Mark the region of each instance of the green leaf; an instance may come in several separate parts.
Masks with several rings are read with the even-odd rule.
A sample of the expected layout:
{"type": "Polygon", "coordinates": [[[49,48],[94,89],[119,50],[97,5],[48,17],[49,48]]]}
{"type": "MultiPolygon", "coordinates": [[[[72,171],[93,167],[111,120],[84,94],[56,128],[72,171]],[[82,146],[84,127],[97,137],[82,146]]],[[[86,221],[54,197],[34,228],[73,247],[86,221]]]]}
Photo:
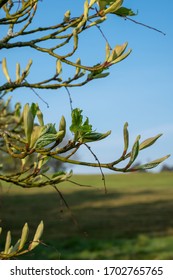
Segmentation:
{"type": "Polygon", "coordinates": [[[102,17],[99,19],[94,21],[89,24],[89,27],[103,23],[103,22],[107,19],[105,15],[104,17],[102,17]]]}
{"type": "Polygon", "coordinates": [[[76,141],[84,135],[84,134],[89,133],[92,131],[92,125],[89,124],[89,120],[87,117],[86,119],[84,123],[83,124],[83,119],[82,110],[81,110],[78,108],[77,108],[72,111],[72,125],[70,127],[71,132],[75,133],[74,134],[74,137],[75,141],[76,141]]]}
{"type": "Polygon", "coordinates": [[[34,103],[32,103],[30,109],[33,116],[35,119],[36,114],[38,110],[39,109],[38,104],[34,103]]]}
{"type": "Polygon", "coordinates": [[[52,178],[59,177],[57,176],[65,175],[67,173],[63,171],[59,171],[55,173],[52,175],[52,178]]]}
{"type": "Polygon", "coordinates": [[[59,131],[59,132],[55,134],[49,133],[47,133],[43,135],[40,137],[39,138],[36,142],[34,146],[36,149],[40,149],[46,146],[47,146],[52,143],[58,140],[62,140],[62,139],[64,136],[64,131],[59,131]]]}
{"type": "Polygon", "coordinates": [[[109,6],[115,2],[117,0],[111,1],[113,0],[99,0],[98,3],[100,10],[105,9],[109,4],[109,6]]]}
{"type": "Polygon", "coordinates": [[[81,128],[81,132],[84,133],[90,133],[92,130],[92,125],[89,124],[89,120],[88,117],[87,117],[85,122],[83,124],[81,128]]]}
{"type": "Polygon", "coordinates": [[[57,132],[55,128],[55,124],[50,123],[48,124],[44,126],[43,126],[40,136],[42,136],[48,133],[54,134],[58,133],[57,132]]]}
{"type": "Polygon", "coordinates": [[[36,142],[40,136],[43,128],[43,126],[34,126],[31,136],[30,144],[30,148],[33,148],[36,142]]]}
{"type": "Polygon", "coordinates": [[[29,249],[30,252],[32,250],[39,245],[39,242],[41,237],[43,233],[44,226],[43,221],[41,221],[37,228],[36,232],[34,236],[33,240],[29,246],[28,250],[29,249]]]}
{"type": "Polygon", "coordinates": [[[119,9],[123,2],[123,0],[118,0],[114,1],[114,3],[108,7],[108,8],[104,10],[104,14],[113,13],[114,13],[119,9]]]}
{"type": "Polygon", "coordinates": [[[154,137],[149,138],[145,140],[140,144],[139,149],[140,150],[144,149],[154,144],[157,140],[159,138],[163,135],[161,134],[159,134],[154,137]]]}
{"type": "Polygon", "coordinates": [[[18,248],[19,252],[24,246],[27,240],[29,232],[28,224],[26,222],[24,226],[25,227],[23,227],[21,236],[20,243],[18,248]]]}
{"type": "MultiPolygon", "coordinates": [[[[59,141],[59,143],[61,142],[65,135],[65,131],[63,130],[61,130],[57,132],[55,128],[55,124],[48,124],[44,126],[35,126],[32,133],[31,138],[31,142],[30,147],[38,149],[42,148],[50,144],[55,141],[59,141]]],[[[60,128],[65,127],[65,123],[62,122],[66,119],[62,118],[64,119],[61,119],[60,128]]]]}
{"type": "Polygon", "coordinates": [[[40,126],[44,126],[44,123],[43,114],[39,108],[37,111],[37,116],[40,126]]]}
{"type": "Polygon", "coordinates": [[[62,116],[59,124],[59,131],[63,131],[61,130],[66,131],[66,121],[64,116],[62,116]]]}
{"type": "Polygon", "coordinates": [[[129,134],[128,129],[128,125],[127,121],[124,125],[123,133],[124,137],[124,150],[123,154],[125,155],[128,149],[129,145],[129,134]]]}
{"type": "Polygon", "coordinates": [[[59,184],[57,183],[63,182],[70,178],[71,177],[73,173],[72,170],[68,173],[64,172],[59,172],[59,174],[57,173],[56,172],[57,176],[53,176],[51,179],[51,183],[52,182],[55,184],[59,184]]]}
{"type": "Polygon", "coordinates": [[[33,132],[34,122],[34,117],[28,103],[26,104],[25,104],[23,112],[23,118],[24,126],[25,134],[28,144],[30,144],[31,136],[32,130],[33,132]]]}
{"type": "Polygon", "coordinates": [[[135,166],[135,167],[128,170],[129,172],[132,171],[136,171],[140,170],[151,169],[157,167],[157,166],[168,158],[169,158],[170,155],[166,155],[168,156],[165,156],[156,160],[150,162],[143,165],[137,166],[135,166]]]}
{"type": "Polygon", "coordinates": [[[106,133],[100,133],[93,131],[92,130],[92,126],[89,122],[89,120],[87,117],[84,123],[83,121],[82,110],[81,110],[77,108],[72,111],[72,126],[71,124],[70,129],[75,135],[75,140],[78,141],[82,143],[91,142],[100,140],[108,136],[111,132],[109,131],[106,133]]]}
{"type": "Polygon", "coordinates": [[[134,162],[134,161],[136,158],[139,152],[139,141],[141,136],[139,136],[141,135],[137,136],[136,140],[132,148],[131,156],[130,157],[130,161],[133,162],[134,162]]]}
{"type": "Polygon", "coordinates": [[[126,171],[129,167],[130,167],[137,157],[139,152],[139,145],[140,135],[138,135],[136,139],[134,144],[133,145],[132,150],[130,154],[130,158],[129,162],[125,168],[126,171]]]}
{"type": "Polygon", "coordinates": [[[11,255],[13,252],[14,256],[16,252],[17,254],[18,250],[18,249],[21,239],[19,239],[13,247],[10,252],[11,255]]]}
{"type": "Polygon", "coordinates": [[[128,56],[129,56],[129,55],[132,51],[130,48],[127,52],[121,55],[117,58],[115,60],[111,61],[111,64],[115,64],[123,60],[128,56]]]}
{"type": "Polygon", "coordinates": [[[7,233],[6,239],[5,248],[3,253],[6,254],[8,254],[9,249],[11,244],[11,233],[9,230],[7,233]]]}
{"type": "Polygon", "coordinates": [[[120,7],[119,9],[114,12],[115,15],[116,13],[116,15],[124,17],[129,16],[133,16],[138,15],[132,11],[134,10],[132,10],[124,7],[120,7]]]}
{"type": "Polygon", "coordinates": [[[129,50],[125,53],[124,53],[127,47],[128,43],[126,41],[124,44],[115,46],[115,47],[112,52],[110,56],[108,57],[107,62],[109,62],[109,65],[111,65],[119,62],[125,59],[131,52],[131,50],[129,50]]]}
{"type": "Polygon", "coordinates": [[[110,73],[108,72],[104,73],[102,73],[94,75],[92,75],[93,80],[94,79],[98,79],[107,77],[110,73]]]}
{"type": "Polygon", "coordinates": [[[79,140],[81,143],[93,142],[101,140],[105,138],[111,134],[111,131],[109,131],[105,133],[92,132],[84,134],[79,140]]]}
{"type": "MultiPolygon", "coordinates": [[[[75,76],[78,76],[80,74],[81,68],[80,67],[76,67],[75,76]]],[[[77,66],[78,65],[81,65],[81,61],[79,57],[76,61],[77,66]]]]}
{"type": "Polygon", "coordinates": [[[88,0],[86,0],[84,3],[84,12],[83,16],[86,21],[88,18],[89,7],[88,0]]]}
{"type": "MultiPolygon", "coordinates": [[[[50,159],[51,158],[47,156],[43,156],[40,160],[39,158],[38,167],[38,169],[40,169],[46,164],[47,164],[50,159]]],[[[43,172],[43,171],[42,170],[42,172],[43,172]]]]}
{"type": "Polygon", "coordinates": [[[21,104],[19,102],[15,104],[15,115],[16,117],[20,117],[21,113],[21,104]]]}
{"type": "Polygon", "coordinates": [[[82,110],[78,109],[80,108],[75,108],[72,112],[72,125],[70,127],[70,131],[74,133],[75,133],[79,130],[77,129],[82,126],[83,117],[81,113],[82,113],[82,110]]]}

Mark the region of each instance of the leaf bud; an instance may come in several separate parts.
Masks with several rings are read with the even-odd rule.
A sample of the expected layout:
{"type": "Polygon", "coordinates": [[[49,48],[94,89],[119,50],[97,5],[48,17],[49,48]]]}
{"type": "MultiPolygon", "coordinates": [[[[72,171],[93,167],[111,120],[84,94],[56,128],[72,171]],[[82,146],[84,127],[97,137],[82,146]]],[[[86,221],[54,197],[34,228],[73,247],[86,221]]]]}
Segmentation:
{"type": "Polygon", "coordinates": [[[7,65],[6,58],[3,58],[2,63],[2,69],[5,76],[8,82],[11,83],[11,81],[8,71],[7,65]]]}

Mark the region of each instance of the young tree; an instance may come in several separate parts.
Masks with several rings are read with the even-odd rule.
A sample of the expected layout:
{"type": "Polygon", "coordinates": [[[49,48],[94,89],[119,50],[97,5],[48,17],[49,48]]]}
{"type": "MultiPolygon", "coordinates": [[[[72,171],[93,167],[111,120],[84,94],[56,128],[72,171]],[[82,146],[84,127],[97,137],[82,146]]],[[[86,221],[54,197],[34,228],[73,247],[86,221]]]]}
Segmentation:
{"type": "MultiPolygon", "coordinates": [[[[37,0],[23,0],[19,1],[7,0],[0,0],[0,8],[1,14],[0,25],[3,27],[4,33],[0,40],[0,49],[7,51],[7,56],[1,58],[2,69],[5,80],[0,83],[0,152],[10,158],[16,158],[20,168],[16,171],[3,172],[3,166],[1,161],[1,169],[0,178],[1,182],[9,182],[21,187],[26,188],[43,187],[49,185],[57,189],[57,184],[68,180],[72,176],[72,172],[68,173],[61,170],[51,175],[45,166],[52,158],[63,163],[96,167],[100,168],[103,177],[103,168],[118,172],[129,172],[154,168],[168,157],[167,156],[145,164],[139,165],[133,165],[140,151],[154,144],[161,134],[152,137],[140,143],[140,134],[136,139],[132,147],[131,151],[129,151],[129,142],[128,123],[124,123],[123,134],[124,148],[121,156],[113,161],[105,163],[100,162],[98,158],[92,151],[88,143],[102,140],[110,135],[111,131],[103,133],[94,131],[88,117],[85,120],[82,114],[82,109],[78,108],[72,109],[71,116],[71,124],[69,128],[72,134],[71,139],[67,142],[62,142],[66,134],[66,121],[63,115],[59,121],[58,127],[51,123],[45,124],[43,115],[38,104],[33,103],[29,106],[28,102],[22,109],[22,105],[18,102],[12,110],[8,110],[10,98],[4,101],[4,97],[8,96],[11,91],[14,95],[17,89],[22,88],[30,88],[38,96],[37,90],[43,90],[47,89],[56,90],[63,88],[67,90],[70,96],[70,88],[75,87],[80,87],[96,79],[106,78],[109,74],[108,69],[124,59],[130,54],[131,50],[127,50],[127,43],[111,48],[106,38],[105,54],[105,59],[97,64],[89,66],[82,63],[82,58],[74,59],[80,44],[80,35],[89,29],[98,28],[102,34],[101,25],[109,19],[109,15],[113,14],[118,17],[126,18],[136,14],[130,9],[123,7],[123,0],[99,0],[83,1],[84,7],[81,15],[71,16],[70,10],[67,10],[60,22],[53,25],[46,26],[46,18],[45,21],[45,26],[36,26],[33,22],[40,5],[45,5],[37,0]],[[32,59],[29,60],[25,69],[21,72],[21,67],[20,62],[16,62],[15,78],[12,78],[8,70],[8,66],[10,62],[8,58],[8,50],[15,48],[17,52],[22,48],[28,48],[36,51],[38,55],[49,55],[55,62],[54,74],[49,77],[41,79],[36,77],[34,83],[30,78],[30,72],[32,72],[32,59]],[[96,161],[92,162],[85,162],[71,158],[84,144],[94,156],[96,161]],[[118,167],[118,163],[125,161],[124,167],[118,167]],[[72,73],[69,78],[66,73],[72,73]]],[[[43,222],[41,222],[31,245],[25,251],[23,248],[26,242],[28,234],[28,228],[27,223],[23,229],[21,238],[14,247],[11,247],[11,236],[8,232],[5,248],[0,257],[7,258],[24,253],[32,249],[37,245],[43,229],[43,222]]]]}

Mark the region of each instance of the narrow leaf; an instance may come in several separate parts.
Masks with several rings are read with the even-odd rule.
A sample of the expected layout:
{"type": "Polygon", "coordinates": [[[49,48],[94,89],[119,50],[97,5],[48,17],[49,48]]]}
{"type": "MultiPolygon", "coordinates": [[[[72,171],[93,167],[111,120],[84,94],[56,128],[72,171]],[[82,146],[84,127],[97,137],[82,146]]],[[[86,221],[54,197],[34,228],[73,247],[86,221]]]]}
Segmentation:
{"type": "Polygon", "coordinates": [[[144,149],[154,144],[157,140],[159,138],[163,135],[161,134],[159,134],[154,137],[149,138],[145,140],[140,144],[139,149],[140,150],[144,149]]]}
{"type": "Polygon", "coordinates": [[[116,2],[114,3],[106,9],[104,10],[104,14],[113,13],[117,10],[119,9],[123,2],[123,0],[116,0],[118,1],[114,1],[116,2]]]}
{"type": "Polygon", "coordinates": [[[2,69],[5,76],[8,82],[10,83],[11,81],[8,71],[6,59],[7,58],[3,58],[2,63],[2,69]]]}
{"type": "Polygon", "coordinates": [[[105,138],[111,134],[111,131],[109,131],[105,133],[92,132],[84,134],[82,138],[81,136],[81,139],[78,140],[83,143],[92,142],[99,141],[105,138]]]}
{"type": "MultiPolygon", "coordinates": [[[[76,69],[75,76],[79,75],[81,68],[80,67],[76,67],[76,69]]],[[[81,61],[79,57],[76,61],[77,66],[78,65],[81,65],[81,61]]]]}
{"type": "Polygon", "coordinates": [[[27,223],[25,223],[24,227],[23,227],[21,236],[20,243],[18,249],[19,250],[21,250],[24,246],[27,240],[29,232],[29,228],[27,223]]]}
{"type": "Polygon", "coordinates": [[[166,155],[168,156],[165,156],[161,158],[155,160],[145,164],[144,165],[136,166],[135,167],[128,170],[129,171],[136,171],[140,170],[151,169],[157,167],[157,166],[168,158],[169,158],[170,155],[166,155]]]}
{"type": "Polygon", "coordinates": [[[108,72],[104,73],[97,74],[92,76],[93,79],[98,79],[107,77],[110,73],[108,72]]]}
{"type": "Polygon", "coordinates": [[[11,253],[17,253],[18,251],[19,246],[20,242],[21,239],[19,239],[13,247],[10,252],[11,253]]]}
{"type": "Polygon", "coordinates": [[[9,249],[11,245],[11,233],[9,230],[7,233],[5,246],[4,253],[4,254],[8,254],[9,249]]]}
{"type": "Polygon", "coordinates": [[[106,20],[108,18],[105,16],[103,17],[102,17],[99,19],[90,23],[89,25],[90,27],[96,25],[100,24],[106,20]]]}
{"type": "Polygon", "coordinates": [[[17,83],[20,79],[20,64],[18,63],[16,63],[16,81],[17,83]]]}
{"type": "Polygon", "coordinates": [[[131,48],[128,52],[123,54],[111,62],[111,64],[115,64],[123,60],[128,56],[130,56],[128,55],[132,52],[131,48]]]}
{"type": "Polygon", "coordinates": [[[124,150],[123,154],[125,155],[128,149],[129,145],[129,134],[128,129],[128,125],[127,121],[124,125],[123,133],[124,137],[124,150]]]}
{"type": "Polygon", "coordinates": [[[133,162],[134,162],[138,155],[139,151],[139,142],[140,136],[141,135],[137,136],[136,140],[132,148],[132,150],[130,154],[130,158],[129,162],[126,167],[125,169],[129,168],[133,162]]]}
{"type": "Polygon", "coordinates": [[[9,255],[10,255],[13,249],[13,245],[11,245],[7,253],[9,255]]]}
{"type": "Polygon", "coordinates": [[[97,1],[98,0],[90,0],[89,7],[89,8],[94,5],[97,1]]]}
{"type": "Polygon", "coordinates": [[[34,236],[33,240],[30,245],[28,249],[31,250],[32,250],[36,247],[38,246],[40,239],[40,238],[42,235],[44,227],[43,221],[41,221],[37,228],[36,232],[34,236]]]}
{"type": "Polygon", "coordinates": [[[84,17],[86,21],[88,18],[89,7],[88,0],[86,0],[84,4],[84,17]]]}
{"type": "Polygon", "coordinates": [[[32,59],[30,59],[26,67],[25,71],[23,71],[22,75],[25,77],[27,77],[29,73],[30,69],[31,66],[33,62],[32,59]]]}
{"type": "Polygon", "coordinates": [[[34,121],[34,117],[32,113],[28,103],[27,104],[26,103],[24,107],[23,114],[24,128],[26,137],[28,144],[30,144],[31,136],[31,134],[33,130],[34,121]]]}
{"type": "Polygon", "coordinates": [[[60,59],[57,59],[56,64],[56,74],[59,75],[62,73],[62,64],[60,59]]]}
{"type": "Polygon", "coordinates": [[[118,57],[123,54],[123,53],[126,49],[128,44],[126,41],[125,43],[121,45],[117,45],[115,48],[115,53],[116,51],[117,57],[118,57]]]}
{"type": "Polygon", "coordinates": [[[37,116],[40,126],[44,126],[44,123],[43,114],[40,109],[38,109],[37,114],[37,116]]]}
{"type": "Polygon", "coordinates": [[[59,124],[59,131],[63,131],[61,130],[66,131],[66,121],[64,116],[62,116],[59,124]]]}

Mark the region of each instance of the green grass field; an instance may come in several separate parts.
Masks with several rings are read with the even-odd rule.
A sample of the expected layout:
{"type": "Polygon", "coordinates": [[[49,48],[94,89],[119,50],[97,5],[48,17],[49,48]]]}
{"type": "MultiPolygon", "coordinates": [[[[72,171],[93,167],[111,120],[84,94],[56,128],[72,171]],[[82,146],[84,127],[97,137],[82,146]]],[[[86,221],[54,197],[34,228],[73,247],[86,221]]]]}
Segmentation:
{"type": "Polygon", "coordinates": [[[173,259],[173,172],[156,174],[149,173],[143,174],[137,173],[121,175],[107,175],[106,178],[108,193],[104,193],[103,183],[99,175],[80,175],[72,177],[72,180],[82,184],[92,185],[92,187],[85,187],[77,186],[68,182],[58,186],[70,208],[70,211],[64,206],[57,192],[53,188],[27,189],[25,190],[13,185],[3,184],[0,194],[0,224],[3,228],[3,232],[2,237],[5,237],[5,232],[10,229],[15,243],[20,234],[23,224],[27,221],[31,230],[30,233],[30,239],[32,239],[34,231],[40,220],[44,220],[45,228],[43,238],[44,243],[48,246],[41,245],[34,251],[24,257],[30,259],[173,259]]]}

